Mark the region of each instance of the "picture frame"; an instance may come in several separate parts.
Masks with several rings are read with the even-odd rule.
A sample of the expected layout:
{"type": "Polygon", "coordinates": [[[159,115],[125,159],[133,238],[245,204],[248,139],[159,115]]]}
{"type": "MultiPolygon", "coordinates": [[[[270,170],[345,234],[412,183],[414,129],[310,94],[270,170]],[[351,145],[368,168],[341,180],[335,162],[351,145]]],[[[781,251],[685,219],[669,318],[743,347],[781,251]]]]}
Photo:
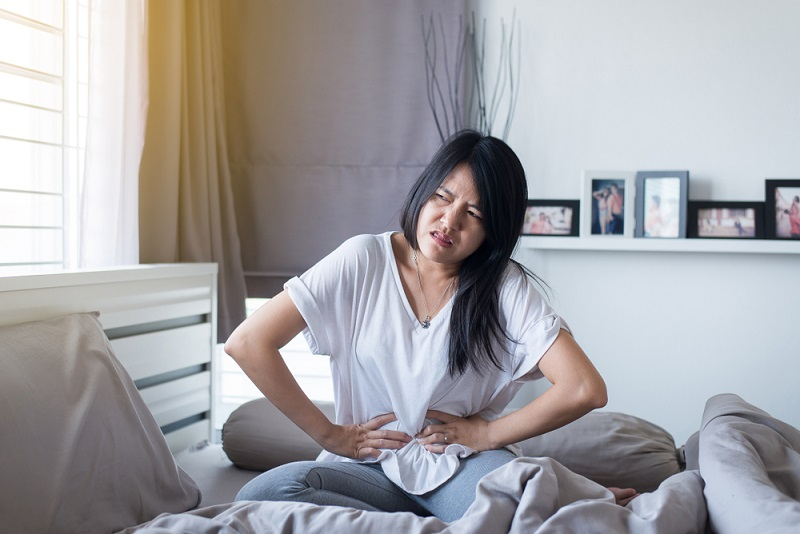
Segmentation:
{"type": "Polygon", "coordinates": [[[580,201],[573,200],[528,199],[525,218],[523,226],[522,235],[535,236],[549,236],[578,237],[579,231],[580,201]]]}
{"type": "Polygon", "coordinates": [[[584,170],[583,175],[581,207],[581,237],[613,238],[632,237],[634,228],[634,213],[635,171],[600,171],[584,170]]]}
{"type": "Polygon", "coordinates": [[[800,240],[800,179],[766,179],[765,184],[765,227],[767,239],[800,240]]]}
{"type": "Polygon", "coordinates": [[[764,202],[718,201],[689,201],[687,230],[689,238],[712,239],[764,239],[764,202]]]}
{"type": "Polygon", "coordinates": [[[635,237],[654,238],[685,238],[687,234],[688,194],[689,171],[639,171],[636,175],[636,222],[635,237]]]}

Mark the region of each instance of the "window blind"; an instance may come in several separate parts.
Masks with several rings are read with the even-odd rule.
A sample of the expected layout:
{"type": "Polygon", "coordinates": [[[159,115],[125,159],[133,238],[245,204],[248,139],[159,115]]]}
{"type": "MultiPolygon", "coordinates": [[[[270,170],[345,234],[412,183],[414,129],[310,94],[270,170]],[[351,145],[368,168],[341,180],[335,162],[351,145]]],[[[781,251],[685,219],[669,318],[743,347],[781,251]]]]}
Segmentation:
{"type": "Polygon", "coordinates": [[[0,245],[0,274],[52,270],[67,267],[78,246],[73,234],[77,229],[77,213],[85,134],[88,85],[88,22],[89,0],[0,0],[0,245]]]}

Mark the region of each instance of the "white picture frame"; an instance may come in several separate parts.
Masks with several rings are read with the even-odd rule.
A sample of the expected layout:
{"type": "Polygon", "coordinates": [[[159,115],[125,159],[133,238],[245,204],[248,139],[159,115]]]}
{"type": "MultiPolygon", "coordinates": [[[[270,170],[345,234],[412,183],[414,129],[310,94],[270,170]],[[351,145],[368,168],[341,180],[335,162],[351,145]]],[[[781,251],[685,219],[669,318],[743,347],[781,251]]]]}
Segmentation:
{"type": "Polygon", "coordinates": [[[583,175],[581,201],[580,236],[589,238],[608,239],[633,237],[635,226],[635,199],[636,171],[604,171],[584,170],[583,175]]]}

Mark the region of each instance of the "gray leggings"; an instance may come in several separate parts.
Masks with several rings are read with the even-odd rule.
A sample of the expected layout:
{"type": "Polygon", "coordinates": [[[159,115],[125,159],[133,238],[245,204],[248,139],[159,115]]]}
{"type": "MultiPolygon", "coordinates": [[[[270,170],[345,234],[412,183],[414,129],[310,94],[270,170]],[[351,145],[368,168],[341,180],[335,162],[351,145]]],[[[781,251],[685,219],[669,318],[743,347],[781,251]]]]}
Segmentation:
{"type": "Polygon", "coordinates": [[[281,501],[305,502],[322,505],[334,505],[372,511],[409,511],[421,516],[433,515],[446,522],[451,522],[460,519],[475,499],[477,483],[483,476],[514,459],[514,454],[505,449],[481,452],[462,460],[458,470],[454,476],[435,490],[422,495],[415,495],[405,492],[386,477],[379,464],[307,461],[290,463],[270,470],[253,479],[239,491],[236,500],[281,501]]]}

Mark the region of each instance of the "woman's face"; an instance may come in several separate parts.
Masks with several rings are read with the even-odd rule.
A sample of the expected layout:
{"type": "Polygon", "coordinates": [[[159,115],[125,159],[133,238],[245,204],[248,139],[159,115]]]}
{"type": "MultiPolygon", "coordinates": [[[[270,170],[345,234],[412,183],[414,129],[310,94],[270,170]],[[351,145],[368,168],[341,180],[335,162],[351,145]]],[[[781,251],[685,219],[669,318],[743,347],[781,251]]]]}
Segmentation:
{"type": "Polygon", "coordinates": [[[445,179],[436,192],[426,203],[421,210],[417,226],[417,240],[420,253],[431,261],[458,266],[481,246],[486,237],[483,223],[480,198],[474,183],[471,170],[465,163],[456,167],[445,179]]]}

